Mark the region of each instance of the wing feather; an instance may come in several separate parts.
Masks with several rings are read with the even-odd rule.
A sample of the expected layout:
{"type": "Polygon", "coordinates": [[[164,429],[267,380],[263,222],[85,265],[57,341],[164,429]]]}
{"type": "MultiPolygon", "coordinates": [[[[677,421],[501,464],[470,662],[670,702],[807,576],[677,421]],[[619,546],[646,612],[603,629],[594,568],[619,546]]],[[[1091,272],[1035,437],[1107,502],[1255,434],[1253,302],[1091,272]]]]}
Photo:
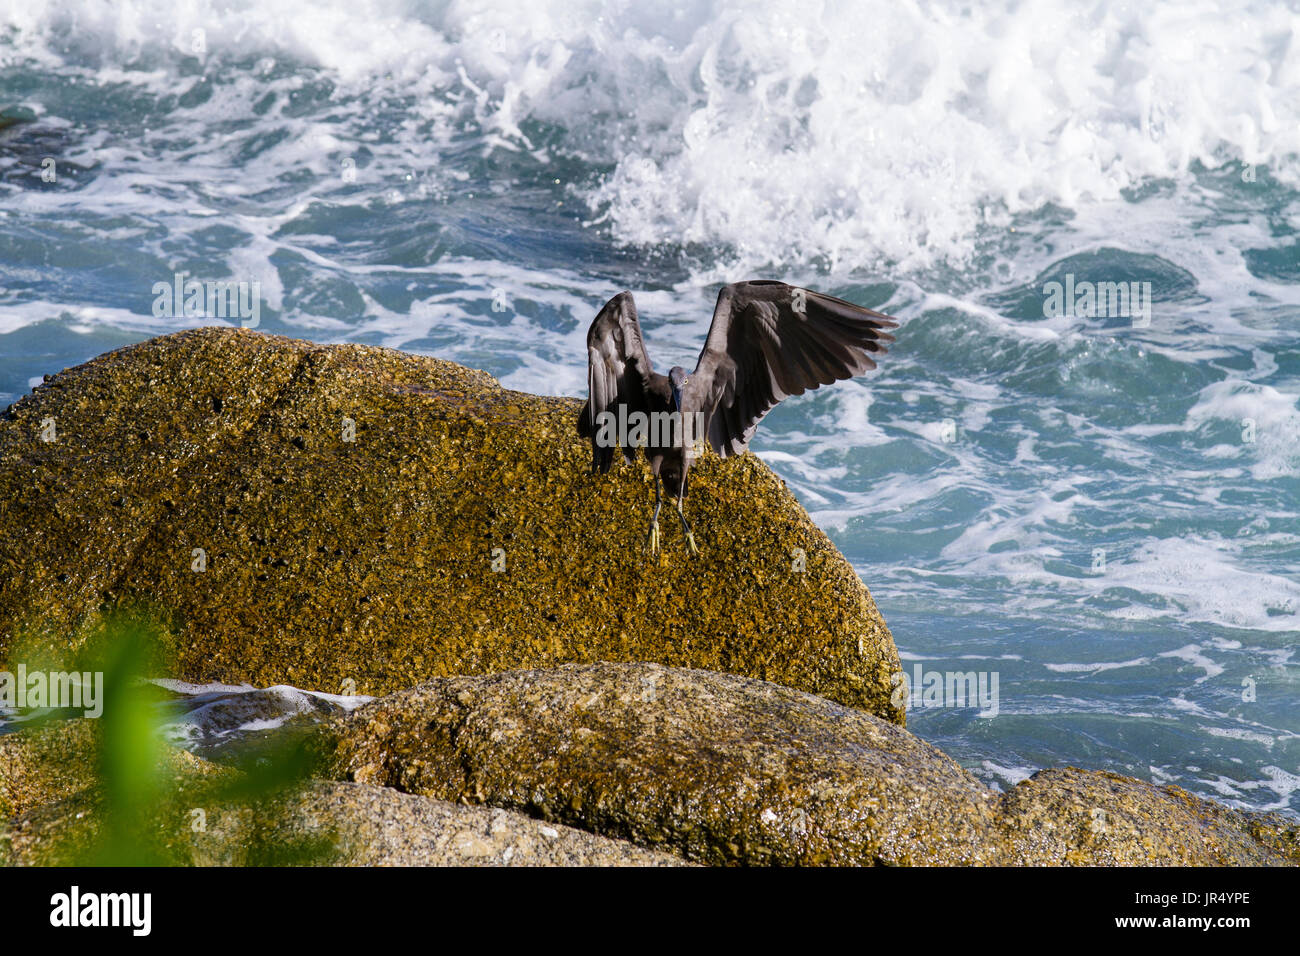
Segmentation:
{"type": "MultiPolygon", "coordinates": [[[[595,317],[587,335],[588,371],[588,399],[580,413],[577,425],[579,436],[591,439],[593,471],[607,472],[613,460],[616,444],[600,443],[599,415],[604,412],[613,412],[617,417],[619,404],[627,405],[628,411],[648,411],[646,396],[653,370],[643,339],[633,298],[630,292],[625,291],[611,298],[595,317]]],[[[621,448],[623,455],[631,460],[633,449],[621,448]]]]}
{"type": "Polygon", "coordinates": [[[728,285],[719,294],[710,330],[696,368],[687,385],[689,406],[704,411],[709,443],[723,457],[744,452],[759,422],[779,401],[839,380],[851,378],[877,367],[873,356],[887,351],[886,344],[895,339],[887,330],[898,327],[894,318],[838,298],[770,280],[756,280],[728,285]]]}

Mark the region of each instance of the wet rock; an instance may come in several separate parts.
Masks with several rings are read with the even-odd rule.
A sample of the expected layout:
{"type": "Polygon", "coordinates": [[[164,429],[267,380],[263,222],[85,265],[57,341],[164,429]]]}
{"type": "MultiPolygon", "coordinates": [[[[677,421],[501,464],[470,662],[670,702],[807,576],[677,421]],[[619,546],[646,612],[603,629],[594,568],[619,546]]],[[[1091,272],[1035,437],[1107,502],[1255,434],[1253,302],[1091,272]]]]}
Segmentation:
{"type": "Polygon", "coordinates": [[[165,682],[165,688],[176,694],[162,705],[163,733],[168,742],[204,759],[230,763],[252,760],[265,754],[272,756],[291,742],[311,735],[319,724],[331,717],[340,715],[371,698],[331,697],[283,685],[267,688],[212,686],[194,687],[165,682]]]}
{"type": "Polygon", "coordinates": [[[447,800],[504,807],[713,864],[896,864],[997,862],[1000,847],[983,839],[993,826],[999,798],[946,756],[896,725],[797,690],[729,675],[644,665],[597,664],[434,681],[366,705],[333,726],[337,741],[331,764],[337,776],[447,800]]]}
{"type": "MultiPolygon", "coordinates": [[[[349,783],[315,782],[290,795],[260,806],[207,807],[202,831],[186,825],[190,818],[177,802],[164,814],[169,864],[231,866],[293,863],[340,866],[682,866],[681,858],[499,809],[461,806],[386,789],[349,783]]],[[[0,829],[0,866],[63,865],[88,860],[103,827],[103,803],[87,792],[27,812],[0,829]]]]}
{"type": "MultiPolygon", "coordinates": [[[[319,782],[278,806],[265,839],[290,845],[324,839],[332,843],[329,864],[357,866],[682,866],[680,858],[501,809],[465,806],[360,784],[319,782]]],[[[245,862],[240,852],[228,853],[226,847],[243,845],[237,834],[217,842],[216,862],[235,865],[245,862]]],[[[204,862],[202,847],[195,862],[204,862]]]]}
{"type": "Polygon", "coordinates": [[[178,856],[175,847],[184,846],[193,831],[191,809],[206,805],[214,787],[233,779],[234,772],[180,750],[160,746],[151,774],[153,786],[139,788],[136,797],[150,792],[150,803],[130,806],[127,813],[135,827],[128,835],[121,815],[114,818],[121,844],[127,844],[141,855],[129,861],[103,856],[105,788],[100,774],[103,739],[99,722],[65,719],[0,737],[0,798],[0,829],[0,865],[84,865],[188,862],[188,856],[178,856]]]}
{"type": "Polygon", "coordinates": [[[339,777],[448,800],[504,807],[713,864],[1263,865],[1300,862],[1298,826],[1278,815],[1235,812],[1177,790],[1114,775],[1068,769],[1041,772],[1004,795],[989,789],[945,755],[898,726],[803,692],[735,676],[650,665],[599,664],[433,681],[371,703],[332,724],[326,746],[329,771],[339,777]]]}
{"type": "Polygon", "coordinates": [[[1277,815],[1234,810],[1197,797],[1175,786],[1162,787],[1112,773],[1065,768],[1041,771],[1012,789],[1004,799],[998,822],[1013,861],[1026,865],[1227,865],[1300,864],[1300,824],[1277,815]]]}
{"type": "Polygon", "coordinates": [[[725,461],[706,456],[692,472],[690,512],[703,553],[692,559],[666,524],[666,555],[651,561],[641,550],[652,494],[646,468],[620,464],[607,476],[588,475],[589,450],[574,432],[579,401],[505,391],[488,375],[449,363],[368,346],[322,346],[243,330],[211,328],[177,333],[116,351],[53,377],[0,417],[0,661],[27,643],[67,651],[109,608],[148,605],[167,629],[174,662],[156,676],[260,685],[287,684],[333,693],[379,695],[439,676],[579,662],[648,660],[764,678],[903,722],[902,708],[889,699],[898,660],[891,636],[866,587],[777,477],[752,455],[725,461]]]}
{"type": "Polygon", "coordinates": [[[56,722],[0,735],[0,820],[20,815],[34,808],[69,796],[88,788],[96,779],[99,727],[95,721],[74,720],[56,722]]]}

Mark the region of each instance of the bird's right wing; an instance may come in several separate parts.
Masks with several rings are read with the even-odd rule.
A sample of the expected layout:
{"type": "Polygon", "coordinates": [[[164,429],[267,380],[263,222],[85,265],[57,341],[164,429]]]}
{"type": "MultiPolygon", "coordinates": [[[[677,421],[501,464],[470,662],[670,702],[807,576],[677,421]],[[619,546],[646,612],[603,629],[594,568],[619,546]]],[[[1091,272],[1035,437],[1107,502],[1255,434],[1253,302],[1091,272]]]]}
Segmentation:
{"type": "MultiPolygon", "coordinates": [[[[600,433],[598,416],[605,411],[618,416],[619,405],[625,405],[628,412],[649,410],[646,396],[653,369],[645,348],[631,292],[624,291],[610,299],[594,319],[587,336],[589,395],[578,420],[578,435],[592,439],[593,470],[608,471],[618,444],[598,443],[600,433]]],[[[626,457],[631,458],[631,449],[621,449],[626,457]]]]}
{"type": "Polygon", "coordinates": [[[703,410],[709,445],[722,457],[744,452],[760,420],[781,400],[839,380],[851,378],[876,367],[873,355],[885,352],[897,319],[847,301],[769,279],[729,284],[720,292],[706,343],[688,383],[690,407],[703,410]]]}

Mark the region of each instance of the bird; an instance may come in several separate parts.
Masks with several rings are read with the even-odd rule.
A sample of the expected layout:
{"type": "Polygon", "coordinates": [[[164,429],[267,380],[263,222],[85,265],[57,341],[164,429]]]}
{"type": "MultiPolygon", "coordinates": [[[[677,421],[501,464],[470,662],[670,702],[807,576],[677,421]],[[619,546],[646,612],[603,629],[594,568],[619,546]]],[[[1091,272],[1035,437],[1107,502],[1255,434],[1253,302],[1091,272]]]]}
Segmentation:
{"type": "Polygon", "coordinates": [[[775,280],[759,279],[727,284],[719,292],[709,332],[693,373],[674,365],[666,375],[655,372],[646,348],[632,294],[626,290],[612,297],[597,313],[587,333],[588,396],[577,421],[578,436],[591,440],[593,473],[607,473],[618,450],[631,463],[640,447],[648,458],[656,497],[644,548],[656,556],[661,549],[659,522],[663,491],[677,501],[676,509],[690,554],[700,553],[683,509],[691,464],[708,447],[723,458],[745,453],[761,419],[782,400],[875,369],[874,355],[886,352],[899,320],[848,301],[775,280]]]}

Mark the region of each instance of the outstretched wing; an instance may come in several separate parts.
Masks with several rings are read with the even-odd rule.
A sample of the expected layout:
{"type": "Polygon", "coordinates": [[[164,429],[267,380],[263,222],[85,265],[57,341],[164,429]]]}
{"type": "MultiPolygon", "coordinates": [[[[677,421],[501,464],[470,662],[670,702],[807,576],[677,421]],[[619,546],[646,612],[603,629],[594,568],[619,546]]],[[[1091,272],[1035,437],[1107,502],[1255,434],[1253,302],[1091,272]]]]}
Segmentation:
{"type": "Polygon", "coordinates": [[[723,457],[744,452],[760,420],[781,400],[833,382],[854,377],[876,367],[872,354],[886,352],[885,344],[894,340],[886,330],[899,325],[893,318],[837,298],[771,280],[756,280],[728,285],[720,292],[706,343],[685,390],[685,406],[703,411],[710,446],[723,457]]]}
{"type": "MultiPolygon", "coordinates": [[[[598,445],[600,413],[608,411],[617,416],[619,404],[627,405],[627,411],[648,411],[646,395],[653,370],[645,348],[633,298],[630,292],[625,291],[610,299],[594,319],[587,336],[589,395],[578,420],[578,435],[592,439],[593,471],[607,472],[614,457],[615,444],[598,445]]],[[[631,458],[632,449],[621,449],[626,457],[631,458]]]]}

